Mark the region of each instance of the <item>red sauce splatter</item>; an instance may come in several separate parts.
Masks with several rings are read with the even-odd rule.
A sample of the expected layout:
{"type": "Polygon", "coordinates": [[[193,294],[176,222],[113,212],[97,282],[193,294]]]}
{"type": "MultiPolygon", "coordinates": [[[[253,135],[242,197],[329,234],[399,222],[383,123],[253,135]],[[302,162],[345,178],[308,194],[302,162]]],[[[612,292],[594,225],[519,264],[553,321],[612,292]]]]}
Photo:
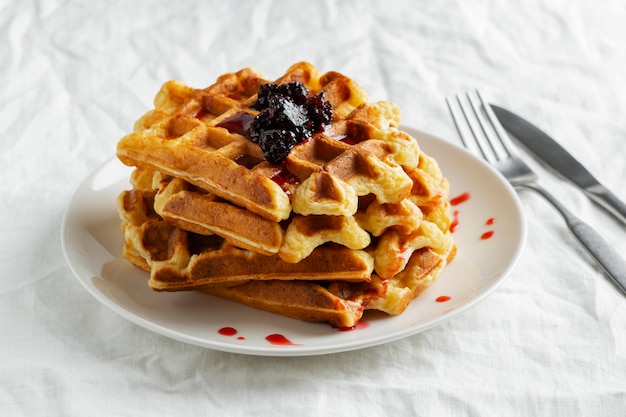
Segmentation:
{"type": "Polygon", "coordinates": [[[459,220],[458,218],[459,212],[458,210],[454,210],[453,215],[453,219],[450,225],[449,229],[451,233],[454,233],[457,228],[459,224],[459,220]]]}
{"type": "Polygon", "coordinates": [[[452,298],[449,296],[444,295],[436,298],[435,301],[440,303],[449,301],[452,298]]]}
{"type": "Polygon", "coordinates": [[[265,339],[270,343],[274,345],[291,346],[299,346],[301,345],[295,344],[281,334],[271,334],[265,337],[265,339]]]}
{"type": "Polygon", "coordinates": [[[483,240],[485,240],[489,239],[494,235],[494,231],[488,231],[484,233],[483,233],[480,238],[483,240]]]}
{"type": "Polygon", "coordinates": [[[237,337],[237,340],[245,340],[245,337],[241,336],[237,337]]]}
{"type": "Polygon", "coordinates": [[[218,331],[219,334],[225,336],[234,336],[236,333],[237,335],[237,330],[235,328],[229,327],[222,327],[224,328],[220,328],[218,331]]]}
{"type": "Polygon", "coordinates": [[[470,198],[470,193],[466,192],[465,192],[451,199],[450,200],[450,204],[453,206],[455,206],[465,202],[469,200],[470,198]]]}
{"type": "Polygon", "coordinates": [[[488,219],[487,219],[485,223],[487,225],[493,225],[495,223],[495,219],[493,217],[488,219]]]}
{"type": "Polygon", "coordinates": [[[369,323],[365,321],[359,321],[355,326],[347,327],[341,327],[335,328],[339,331],[346,331],[361,330],[366,328],[369,327],[369,323]]]}

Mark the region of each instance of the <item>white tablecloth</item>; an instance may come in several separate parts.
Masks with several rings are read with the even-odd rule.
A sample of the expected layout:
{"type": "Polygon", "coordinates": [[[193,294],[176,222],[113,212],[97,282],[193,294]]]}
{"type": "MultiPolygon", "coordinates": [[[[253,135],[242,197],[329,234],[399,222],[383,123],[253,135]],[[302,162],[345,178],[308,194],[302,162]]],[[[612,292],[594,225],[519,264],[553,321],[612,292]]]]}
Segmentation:
{"type": "MultiPolygon", "coordinates": [[[[137,1],[133,2],[4,0],[0,2],[0,126],[2,187],[0,191],[0,414],[7,416],[301,415],[598,416],[626,416],[626,298],[598,269],[571,236],[557,213],[533,192],[520,193],[528,223],[528,239],[520,261],[504,284],[483,302],[435,328],[395,342],[356,351],[318,356],[289,358],[240,355],[192,346],[160,336],[126,321],[87,293],[72,275],[61,250],[61,219],[69,200],[85,177],[114,153],[117,140],[131,130],[133,122],[151,106],[153,96],[164,81],[175,78],[197,87],[208,86],[220,74],[253,65],[271,79],[299,60],[308,60],[324,71],[337,70],[359,81],[373,100],[388,99],[401,105],[404,122],[455,143],[458,139],[444,102],[444,96],[474,88],[488,92],[495,101],[529,118],[558,139],[619,197],[626,200],[626,3],[619,1],[357,1],[137,1]]],[[[592,203],[580,191],[528,158],[547,189],[610,240],[621,253],[626,253],[626,228],[592,203]]]]}

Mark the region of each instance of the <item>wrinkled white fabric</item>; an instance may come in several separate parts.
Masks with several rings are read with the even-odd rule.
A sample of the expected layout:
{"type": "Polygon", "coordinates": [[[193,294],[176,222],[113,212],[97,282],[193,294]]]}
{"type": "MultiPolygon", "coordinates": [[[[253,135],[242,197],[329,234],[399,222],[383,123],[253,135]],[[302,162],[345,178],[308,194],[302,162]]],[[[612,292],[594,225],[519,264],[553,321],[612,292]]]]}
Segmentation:
{"type": "MultiPolygon", "coordinates": [[[[209,85],[220,74],[253,65],[271,78],[298,60],[308,60],[324,71],[336,70],[351,76],[367,90],[371,98],[394,100],[403,110],[403,122],[456,143],[458,139],[444,102],[444,96],[478,87],[489,94],[494,101],[529,118],[557,139],[622,199],[626,199],[626,4],[622,1],[547,0],[345,1],[137,1],[133,2],[0,0],[0,170],[2,181],[0,192],[0,414],[7,416],[132,416],[154,415],[357,416],[372,415],[527,416],[531,415],[614,416],[626,414],[626,297],[609,282],[570,235],[557,213],[533,192],[520,192],[528,222],[528,241],[518,265],[501,287],[479,305],[426,332],[381,346],[339,354],[293,358],[243,356],[191,346],[159,336],[124,320],[88,294],[72,275],[61,251],[61,217],[77,186],[96,166],[114,154],[116,142],[150,106],[153,96],[164,81],[175,78],[197,87],[209,85]]],[[[539,172],[542,184],[626,254],[626,229],[572,186],[528,157],[529,164],[539,172]]]]}

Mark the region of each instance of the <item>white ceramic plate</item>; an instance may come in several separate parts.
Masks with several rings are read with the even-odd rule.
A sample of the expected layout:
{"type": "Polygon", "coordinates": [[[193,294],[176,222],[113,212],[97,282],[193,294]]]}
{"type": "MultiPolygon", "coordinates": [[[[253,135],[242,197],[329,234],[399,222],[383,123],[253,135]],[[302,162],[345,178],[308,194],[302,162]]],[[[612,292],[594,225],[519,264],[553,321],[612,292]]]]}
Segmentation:
{"type": "Polygon", "coordinates": [[[96,299],[133,323],[160,334],[183,342],[229,352],[271,356],[290,356],[324,354],[359,349],[388,342],[421,332],[439,324],[481,301],[502,283],[520,255],[525,238],[525,223],[520,203],[515,192],[496,171],[464,150],[434,137],[406,128],[418,141],[423,151],[435,158],[451,184],[451,197],[466,196],[466,201],[452,207],[459,224],[453,235],[458,246],[457,256],[435,283],[412,302],[403,314],[391,317],[377,312],[367,312],[357,328],[349,331],[340,331],[326,324],[301,322],[197,292],[161,293],[151,291],[146,284],[147,273],[132,266],[121,256],[123,242],[114,200],[121,191],[130,187],[128,180],[131,170],[113,157],[90,175],[78,189],[69,204],[63,220],[63,250],[68,263],[78,280],[96,299]]]}

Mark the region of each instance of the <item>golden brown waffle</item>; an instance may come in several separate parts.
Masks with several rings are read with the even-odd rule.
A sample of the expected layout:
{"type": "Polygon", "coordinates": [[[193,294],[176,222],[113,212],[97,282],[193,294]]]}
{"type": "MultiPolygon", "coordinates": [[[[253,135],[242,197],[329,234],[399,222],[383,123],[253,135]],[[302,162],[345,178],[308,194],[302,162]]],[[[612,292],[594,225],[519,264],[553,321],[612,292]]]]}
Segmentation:
{"type": "Polygon", "coordinates": [[[435,161],[420,150],[417,142],[399,127],[401,114],[395,104],[388,102],[369,103],[365,92],[346,76],[333,72],[321,74],[310,63],[296,63],[275,83],[302,82],[313,95],[322,92],[334,109],[331,123],[294,147],[281,164],[268,163],[260,147],[246,136],[246,126],[260,112],[254,108],[260,86],[268,82],[257,71],[246,69],[219,77],[215,84],[199,91],[174,81],[166,82],[155,99],[155,107],[136,122],[134,132],[119,140],[118,156],[125,164],[137,167],[131,178],[132,190],[121,193],[118,203],[126,243],[123,255],[134,264],[150,272],[149,286],[159,291],[200,290],[274,312],[310,321],[327,321],[339,327],[355,325],[364,310],[375,309],[398,315],[419,293],[432,284],[456,252],[451,236],[448,198],[449,186],[435,161]]]}
{"type": "Polygon", "coordinates": [[[327,322],[338,328],[350,328],[355,326],[362,317],[364,309],[361,300],[353,301],[337,296],[321,285],[313,282],[293,280],[295,281],[251,281],[243,285],[228,287],[211,288],[204,290],[204,292],[254,307],[289,317],[312,322],[327,322]]]}
{"type": "MultiPolygon", "coordinates": [[[[257,146],[238,133],[245,120],[259,113],[251,108],[260,85],[267,82],[255,71],[247,69],[220,77],[214,85],[204,90],[196,90],[174,81],[165,84],[155,98],[155,109],[143,116],[135,125],[135,132],[121,139],[118,144],[117,154],[121,161],[129,165],[145,167],[183,179],[203,189],[271,220],[278,221],[287,219],[291,213],[291,203],[282,188],[271,178],[279,174],[279,170],[263,162],[263,154],[257,146]]],[[[337,74],[331,73],[321,76],[311,64],[299,63],[290,68],[280,82],[301,81],[313,92],[324,91],[327,100],[333,103],[336,115],[350,111],[365,101],[365,94],[350,80],[337,74]]]]}
{"type": "Polygon", "coordinates": [[[155,211],[168,223],[181,229],[204,235],[216,234],[224,238],[228,242],[238,247],[252,250],[263,255],[271,255],[277,253],[283,241],[284,232],[279,223],[266,219],[254,213],[221,200],[214,195],[198,189],[185,181],[158,173],[154,173],[153,183],[157,188],[154,205],[155,211]]]}
{"type": "Polygon", "coordinates": [[[319,281],[334,280],[357,281],[369,280],[373,269],[373,258],[364,251],[354,251],[338,246],[327,246],[318,248],[308,257],[300,263],[288,263],[276,256],[267,256],[234,246],[225,239],[215,234],[203,235],[179,229],[159,216],[153,209],[156,192],[150,189],[143,189],[151,176],[143,170],[137,168],[131,178],[135,186],[132,190],[123,192],[118,196],[117,205],[121,218],[125,240],[124,255],[134,264],[150,272],[149,287],[161,291],[175,291],[241,284],[251,280],[312,280],[319,281]]]}

